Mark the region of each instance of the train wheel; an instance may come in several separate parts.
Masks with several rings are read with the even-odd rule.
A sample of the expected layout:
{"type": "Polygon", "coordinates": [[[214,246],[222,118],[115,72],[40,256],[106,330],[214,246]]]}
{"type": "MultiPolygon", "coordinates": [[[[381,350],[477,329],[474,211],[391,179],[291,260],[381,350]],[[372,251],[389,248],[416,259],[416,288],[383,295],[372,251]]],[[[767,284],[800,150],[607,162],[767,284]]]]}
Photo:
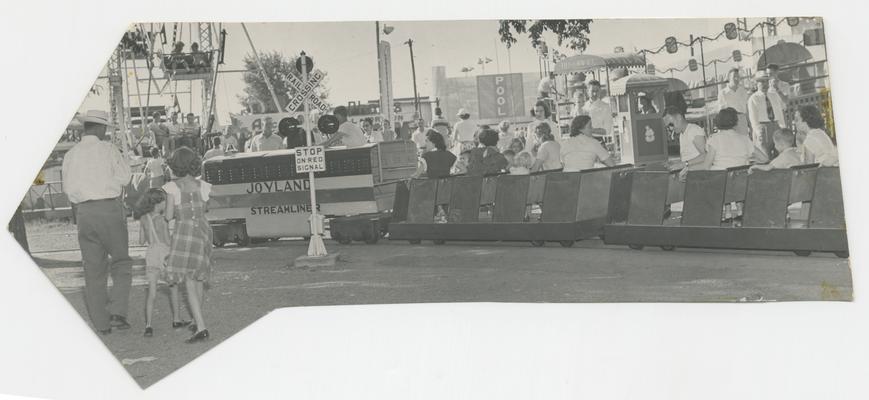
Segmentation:
{"type": "Polygon", "coordinates": [[[636,250],[643,250],[644,246],[643,245],[635,244],[630,244],[627,246],[631,249],[636,250]]]}
{"type": "Polygon", "coordinates": [[[671,245],[667,245],[663,246],[660,246],[661,249],[665,251],[671,251],[675,250],[675,246],[671,245]]]}
{"type": "Polygon", "coordinates": [[[220,248],[224,246],[225,244],[225,242],[221,241],[215,241],[214,243],[213,241],[213,246],[217,248],[220,248]]]}
{"type": "Polygon", "coordinates": [[[413,245],[417,245],[421,244],[421,240],[409,240],[409,243],[413,245]]]}
{"type": "Polygon", "coordinates": [[[445,244],[445,240],[439,239],[433,240],[433,242],[436,245],[443,245],[445,244]]]}
{"type": "Polygon", "coordinates": [[[559,242],[562,247],[568,248],[572,247],[575,243],[575,241],[571,240],[564,240],[559,242]]]}
{"type": "Polygon", "coordinates": [[[803,257],[807,257],[811,255],[812,252],[807,250],[795,250],[794,253],[799,256],[803,257]]]}
{"type": "Polygon", "coordinates": [[[541,240],[532,240],[531,242],[532,246],[537,247],[541,247],[545,246],[545,241],[541,240]]]}
{"type": "Polygon", "coordinates": [[[840,252],[834,252],[835,255],[840,258],[849,258],[849,251],[844,251],[840,252]]]}

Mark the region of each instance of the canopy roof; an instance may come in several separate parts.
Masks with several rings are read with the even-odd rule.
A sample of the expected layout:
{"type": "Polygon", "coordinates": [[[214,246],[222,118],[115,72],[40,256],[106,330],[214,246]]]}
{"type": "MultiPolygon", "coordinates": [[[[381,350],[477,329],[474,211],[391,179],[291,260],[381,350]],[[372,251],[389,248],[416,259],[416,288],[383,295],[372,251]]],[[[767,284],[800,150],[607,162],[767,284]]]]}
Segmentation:
{"type": "Polygon", "coordinates": [[[627,89],[632,89],[637,87],[666,86],[670,84],[668,79],[643,73],[635,73],[616,80],[611,83],[610,94],[614,96],[624,95],[627,91],[627,89]]]}
{"type": "Polygon", "coordinates": [[[588,71],[606,67],[611,69],[621,67],[643,67],[646,63],[644,57],[638,54],[622,53],[615,53],[613,54],[594,55],[588,54],[583,54],[569,57],[556,63],[554,67],[554,72],[558,74],[562,74],[588,71]]]}
{"type": "Polygon", "coordinates": [[[688,84],[681,80],[676,78],[665,78],[669,84],[667,91],[670,92],[680,91],[684,91],[689,89],[688,84]]]}
{"type": "Polygon", "coordinates": [[[812,55],[807,48],[797,43],[780,41],[776,44],[767,48],[758,60],[757,69],[761,70],[765,69],[768,64],[777,64],[783,66],[803,62],[812,58],[812,55]]]}

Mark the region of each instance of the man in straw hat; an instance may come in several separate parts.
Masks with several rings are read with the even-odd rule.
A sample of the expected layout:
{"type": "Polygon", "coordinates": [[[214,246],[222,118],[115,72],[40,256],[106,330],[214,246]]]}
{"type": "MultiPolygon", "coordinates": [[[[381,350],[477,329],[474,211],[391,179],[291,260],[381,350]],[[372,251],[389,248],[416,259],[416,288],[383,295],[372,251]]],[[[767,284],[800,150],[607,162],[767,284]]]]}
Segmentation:
{"type": "Polygon", "coordinates": [[[107,129],[110,125],[106,111],[90,110],[82,119],[84,130],[81,141],[65,154],[62,167],[63,188],[74,208],[85,279],[84,297],[89,316],[95,328],[102,334],[110,334],[113,327],[124,330],[130,327],[126,320],[131,282],[131,261],[128,251],[128,237],[125,212],[121,199],[122,188],[131,181],[131,172],[119,149],[109,142],[104,141],[107,129]],[[107,286],[107,279],[110,274],[113,283],[110,291],[107,286]]]}
{"type": "Polygon", "coordinates": [[[766,71],[760,70],[755,75],[755,80],[757,87],[757,91],[749,97],[747,104],[748,114],[755,146],[762,149],[771,160],[777,155],[773,140],[773,132],[786,125],[784,115],[785,103],[776,91],[770,87],[770,78],[766,71]]]}

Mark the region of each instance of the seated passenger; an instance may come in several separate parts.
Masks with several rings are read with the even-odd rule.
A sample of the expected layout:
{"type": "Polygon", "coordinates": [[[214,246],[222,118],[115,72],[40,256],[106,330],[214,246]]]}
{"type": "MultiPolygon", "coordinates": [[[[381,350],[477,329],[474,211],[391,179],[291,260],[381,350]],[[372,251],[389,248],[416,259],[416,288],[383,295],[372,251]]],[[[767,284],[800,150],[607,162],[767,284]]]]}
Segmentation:
{"type": "Polygon", "coordinates": [[[497,147],[496,148],[499,136],[496,131],[489,129],[485,129],[479,133],[479,140],[482,147],[475,148],[470,151],[469,162],[467,170],[469,175],[481,176],[498,173],[504,170],[508,166],[507,159],[499,151],[497,147]]]}
{"type": "Polygon", "coordinates": [[[560,154],[564,167],[564,172],[574,172],[594,168],[596,162],[599,162],[607,166],[611,167],[615,165],[608,152],[597,139],[592,136],[593,129],[590,116],[585,115],[581,115],[573,118],[570,125],[570,138],[565,140],[561,143],[560,154]]]}
{"type": "Polygon", "coordinates": [[[461,152],[457,160],[454,164],[452,171],[452,175],[462,175],[467,173],[469,162],[470,164],[470,158],[471,150],[466,150],[461,152]]]}
{"type": "Polygon", "coordinates": [[[779,129],[773,135],[773,143],[779,155],[767,164],[761,165],[754,165],[750,168],[749,172],[757,170],[766,171],[777,169],[787,169],[801,164],[801,158],[795,146],[795,136],[789,129],[779,129]]]}
{"type": "Polygon", "coordinates": [[[440,133],[430,128],[426,134],[426,152],[422,154],[421,158],[425,161],[425,175],[429,178],[441,178],[449,176],[452,168],[456,161],[456,156],[452,153],[448,151],[443,137],[440,133]]]}
{"type": "Polygon", "coordinates": [[[829,135],[824,131],[825,123],[824,119],[819,109],[811,105],[800,107],[795,117],[795,125],[797,132],[797,141],[802,150],[805,164],[810,164],[817,163],[823,166],[838,166],[838,152],[829,135]]]}
{"type": "Polygon", "coordinates": [[[526,152],[522,152],[516,156],[513,165],[509,167],[509,173],[512,175],[530,175],[530,170],[533,166],[534,160],[530,153],[526,152]]]}
{"type": "MultiPolygon", "coordinates": [[[[707,153],[703,163],[699,164],[699,170],[723,170],[734,167],[748,165],[750,161],[764,162],[768,160],[764,152],[755,146],[749,137],[745,134],[734,130],[738,123],[738,114],[735,109],[728,107],[721,110],[715,119],[719,131],[711,135],[707,141],[707,153]]],[[[684,174],[688,169],[683,169],[684,174]]]]}

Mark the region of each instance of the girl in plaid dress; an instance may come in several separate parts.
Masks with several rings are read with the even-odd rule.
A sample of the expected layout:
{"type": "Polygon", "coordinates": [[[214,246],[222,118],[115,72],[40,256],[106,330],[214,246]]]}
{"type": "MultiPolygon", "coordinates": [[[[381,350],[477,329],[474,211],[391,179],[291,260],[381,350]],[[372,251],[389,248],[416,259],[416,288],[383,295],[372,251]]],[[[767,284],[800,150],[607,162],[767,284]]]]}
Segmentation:
{"type": "Polygon", "coordinates": [[[185,282],[191,313],[195,319],[194,335],[186,341],[190,343],[206,340],[210,337],[202,314],[204,283],[210,279],[211,269],[212,230],[205,216],[211,185],[197,178],[201,168],[201,159],[194,151],[186,147],[182,147],[173,152],[168,164],[176,179],[162,187],[167,193],[166,220],[176,219],[176,221],[165,272],[167,283],[185,282]]]}

